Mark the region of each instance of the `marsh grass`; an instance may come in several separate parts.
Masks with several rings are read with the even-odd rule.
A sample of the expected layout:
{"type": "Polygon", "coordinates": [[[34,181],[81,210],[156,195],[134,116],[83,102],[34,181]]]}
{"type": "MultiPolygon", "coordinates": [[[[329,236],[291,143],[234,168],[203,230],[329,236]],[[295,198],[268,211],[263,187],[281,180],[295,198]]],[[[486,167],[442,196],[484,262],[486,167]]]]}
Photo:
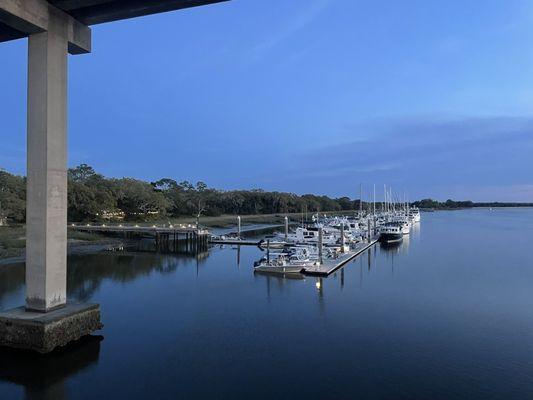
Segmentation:
{"type": "Polygon", "coordinates": [[[20,255],[25,247],[25,231],[24,227],[15,225],[16,226],[4,226],[0,227],[0,257],[3,258],[10,257],[14,257],[20,255]]]}
{"type": "MultiPolygon", "coordinates": [[[[14,225],[10,226],[4,226],[0,227],[0,258],[6,258],[17,257],[23,254],[26,245],[25,228],[23,225],[14,225]]],[[[106,238],[103,236],[95,233],[85,232],[79,232],[72,230],[68,230],[68,239],[83,242],[96,242],[106,238]]]]}

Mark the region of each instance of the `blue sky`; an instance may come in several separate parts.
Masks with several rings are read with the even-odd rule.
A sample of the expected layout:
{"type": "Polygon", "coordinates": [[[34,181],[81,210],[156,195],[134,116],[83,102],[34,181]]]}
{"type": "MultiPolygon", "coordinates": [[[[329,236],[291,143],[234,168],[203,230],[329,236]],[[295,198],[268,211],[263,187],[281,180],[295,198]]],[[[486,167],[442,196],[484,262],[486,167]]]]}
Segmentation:
{"type": "MultiPolygon", "coordinates": [[[[69,58],[69,165],[89,163],[106,176],[129,176],[150,180],[168,176],[177,180],[203,181],[217,188],[252,188],[356,197],[360,181],[369,189],[374,182],[380,189],[384,183],[413,199],[422,197],[512,201],[533,201],[533,4],[528,1],[423,1],[293,0],[289,1],[235,0],[224,3],[93,27],[93,53],[69,58]]],[[[25,173],[26,39],[0,44],[0,167],[19,174],[25,173]]]]}

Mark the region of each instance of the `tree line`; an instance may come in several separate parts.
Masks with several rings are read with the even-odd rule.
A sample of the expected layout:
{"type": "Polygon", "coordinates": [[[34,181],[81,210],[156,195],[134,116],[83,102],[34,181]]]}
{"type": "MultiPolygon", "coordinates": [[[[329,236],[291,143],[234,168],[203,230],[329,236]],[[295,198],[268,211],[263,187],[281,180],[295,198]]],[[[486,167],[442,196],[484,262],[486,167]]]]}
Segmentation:
{"type": "Polygon", "coordinates": [[[443,202],[441,202],[431,199],[422,199],[424,200],[415,201],[412,205],[422,209],[454,209],[467,208],[471,208],[477,205],[471,201],[456,201],[449,199],[443,202]]]}
{"type": "Polygon", "coordinates": [[[412,206],[415,206],[421,209],[430,209],[441,210],[460,209],[478,207],[533,207],[533,203],[521,202],[473,202],[468,200],[466,201],[456,201],[449,199],[443,202],[431,199],[423,199],[412,203],[412,206]]]}
{"type": "MultiPolygon", "coordinates": [[[[176,217],[206,215],[204,216],[236,215],[304,213],[315,213],[319,211],[338,211],[357,210],[359,206],[359,199],[353,200],[348,197],[333,198],[308,194],[301,195],[283,192],[270,192],[259,189],[247,190],[220,190],[208,187],[204,182],[191,183],[187,181],[178,182],[169,178],[164,178],[151,183],[131,178],[106,178],[85,163],[68,170],[68,218],[70,222],[98,221],[121,219],[132,221],[145,221],[176,217]]],[[[21,223],[25,221],[26,199],[26,178],[0,170],[0,217],[6,217],[11,221],[21,223]]],[[[449,200],[442,202],[430,199],[424,199],[411,204],[423,209],[451,209],[479,207],[533,206],[527,203],[474,203],[470,201],[457,201],[449,200]]],[[[367,210],[370,204],[363,202],[362,207],[367,210]]]]}
{"type": "MultiPolygon", "coordinates": [[[[359,208],[359,200],[352,200],[347,197],[334,198],[310,194],[300,195],[282,192],[270,192],[259,189],[225,191],[208,187],[204,182],[192,183],[188,181],[178,182],[169,178],[164,178],[151,183],[131,178],[107,178],[97,172],[86,163],[68,170],[68,221],[100,221],[110,219],[123,219],[133,221],[146,221],[171,217],[194,216],[202,215],[209,216],[217,216],[225,214],[237,215],[291,213],[326,211],[341,211],[359,208]]],[[[0,212],[14,222],[24,222],[25,218],[26,178],[0,170],[0,212]]]]}

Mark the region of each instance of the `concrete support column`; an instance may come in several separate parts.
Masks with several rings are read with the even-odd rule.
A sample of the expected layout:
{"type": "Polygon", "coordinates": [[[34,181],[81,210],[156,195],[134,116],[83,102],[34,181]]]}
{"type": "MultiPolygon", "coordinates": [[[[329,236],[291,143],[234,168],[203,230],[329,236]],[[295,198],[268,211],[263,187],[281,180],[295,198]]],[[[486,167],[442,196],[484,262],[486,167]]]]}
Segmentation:
{"type": "Polygon", "coordinates": [[[51,13],[47,32],[29,35],[28,70],[27,165],[27,233],[26,274],[26,309],[45,312],[64,306],[66,302],[66,257],[67,235],[67,73],[68,23],[62,16],[51,13]]]}

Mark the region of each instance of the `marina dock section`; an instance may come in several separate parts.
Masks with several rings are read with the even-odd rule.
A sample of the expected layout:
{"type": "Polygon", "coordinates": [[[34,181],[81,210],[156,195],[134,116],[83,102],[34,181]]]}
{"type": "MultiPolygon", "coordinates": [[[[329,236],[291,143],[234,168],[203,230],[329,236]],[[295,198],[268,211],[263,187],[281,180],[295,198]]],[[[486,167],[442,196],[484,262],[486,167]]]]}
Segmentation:
{"type": "Polygon", "coordinates": [[[370,239],[370,241],[356,244],[353,250],[340,256],[337,258],[324,260],[324,262],[319,265],[314,266],[310,267],[305,267],[301,272],[307,275],[322,276],[327,276],[334,272],[373,246],[379,241],[377,236],[370,239]]]}
{"type": "Polygon", "coordinates": [[[220,238],[210,238],[208,243],[215,244],[236,245],[257,246],[261,245],[261,241],[257,240],[247,240],[243,239],[241,240],[237,239],[225,238],[224,239],[220,238]]]}

